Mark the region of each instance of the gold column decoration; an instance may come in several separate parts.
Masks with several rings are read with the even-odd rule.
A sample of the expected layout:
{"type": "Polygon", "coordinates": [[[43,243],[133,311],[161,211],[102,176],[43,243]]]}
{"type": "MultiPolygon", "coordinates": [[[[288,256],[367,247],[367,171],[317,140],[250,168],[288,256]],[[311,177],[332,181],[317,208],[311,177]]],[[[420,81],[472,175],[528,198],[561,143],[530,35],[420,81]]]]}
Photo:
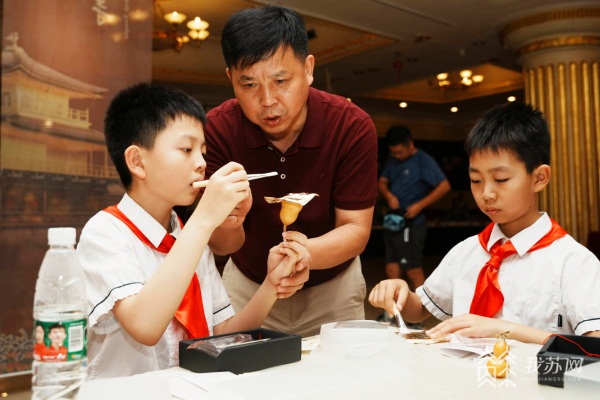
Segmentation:
{"type": "Polygon", "coordinates": [[[514,52],[517,61],[524,69],[526,101],[544,113],[551,133],[551,158],[552,176],[550,186],[540,195],[540,208],[546,211],[564,227],[576,240],[586,245],[589,231],[600,231],[600,26],[600,7],[597,2],[574,7],[566,3],[561,9],[540,11],[508,21],[500,31],[501,39],[505,46],[514,52]]]}

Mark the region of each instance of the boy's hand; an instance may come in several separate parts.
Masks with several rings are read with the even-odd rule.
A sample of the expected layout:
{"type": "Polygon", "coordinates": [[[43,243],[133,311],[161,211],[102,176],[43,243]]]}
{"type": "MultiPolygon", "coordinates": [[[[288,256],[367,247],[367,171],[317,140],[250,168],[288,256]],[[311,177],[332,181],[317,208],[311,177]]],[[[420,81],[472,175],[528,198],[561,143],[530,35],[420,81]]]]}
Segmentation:
{"type": "Polygon", "coordinates": [[[460,316],[454,317],[444,321],[426,332],[432,337],[442,337],[452,333],[456,333],[466,337],[495,337],[500,333],[512,330],[506,321],[485,317],[473,314],[465,314],[460,316]]]}
{"type": "Polygon", "coordinates": [[[299,232],[289,231],[284,233],[285,241],[270,249],[268,260],[268,274],[267,278],[272,285],[276,287],[278,298],[285,298],[289,297],[302,288],[309,276],[309,268],[312,258],[306,247],[307,243],[307,237],[299,232]]]}
{"type": "Polygon", "coordinates": [[[399,279],[389,279],[382,281],[373,288],[368,297],[369,302],[374,306],[386,310],[390,316],[394,316],[393,307],[394,302],[400,311],[403,309],[410,291],[409,287],[406,281],[399,279]]]}
{"type": "Polygon", "coordinates": [[[206,222],[211,222],[216,227],[221,225],[238,204],[244,202],[250,195],[249,183],[247,178],[247,174],[242,165],[234,162],[229,162],[214,173],[211,177],[193,214],[202,213],[202,219],[206,222]]]}

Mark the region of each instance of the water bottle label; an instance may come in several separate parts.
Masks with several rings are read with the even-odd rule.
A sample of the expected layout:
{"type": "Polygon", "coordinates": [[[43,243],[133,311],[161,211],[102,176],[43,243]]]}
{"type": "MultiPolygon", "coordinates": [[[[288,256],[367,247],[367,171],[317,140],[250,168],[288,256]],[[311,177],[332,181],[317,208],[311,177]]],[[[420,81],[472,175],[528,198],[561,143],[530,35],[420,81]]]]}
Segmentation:
{"type": "Polygon", "coordinates": [[[68,361],[79,360],[85,358],[87,353],[86,346],[87,319],[57,322],[49,322],[36,320],[34,326],[35,343],[34,345],[33,358],[38,361],[68,361]]]}

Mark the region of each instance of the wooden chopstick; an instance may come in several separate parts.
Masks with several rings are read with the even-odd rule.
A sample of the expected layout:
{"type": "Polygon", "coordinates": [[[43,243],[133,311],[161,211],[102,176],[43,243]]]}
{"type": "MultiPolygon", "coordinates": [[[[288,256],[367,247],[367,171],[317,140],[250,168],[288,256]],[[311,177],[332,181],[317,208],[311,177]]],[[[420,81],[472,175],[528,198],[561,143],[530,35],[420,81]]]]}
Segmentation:
{"type": "MultiPolygon", "coordinates": [[[[260,179],[265,177],[276,176],[278,172],[274,171],[273,172],[254,174],[248,174],[248,180],[260,179]]],[[[207,186],[209,181],[210,180],[202,180],[204,181],[193,182],[192,185],[195,188],[203,188],[207,186]]]]}

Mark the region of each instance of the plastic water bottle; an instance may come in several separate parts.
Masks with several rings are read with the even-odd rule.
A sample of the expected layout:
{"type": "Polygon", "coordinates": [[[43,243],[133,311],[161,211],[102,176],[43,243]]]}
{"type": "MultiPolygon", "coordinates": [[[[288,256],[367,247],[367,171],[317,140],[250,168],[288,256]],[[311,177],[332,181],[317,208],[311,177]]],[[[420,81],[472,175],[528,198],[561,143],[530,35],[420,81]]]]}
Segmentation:
{"type": "Polygon", "coordinates": [[[87,332],[87,311],[83,272],[74,246],[76,241],[76,232],[74,228],[49,228],[48,239],[49,248],[41,265],[36,285],[33,314],[34,320],[34,343],[32,373],[32,399],[68,399],[75,398],[79,387],[86,380],[87,364],[86,336],[87,332]]]}

